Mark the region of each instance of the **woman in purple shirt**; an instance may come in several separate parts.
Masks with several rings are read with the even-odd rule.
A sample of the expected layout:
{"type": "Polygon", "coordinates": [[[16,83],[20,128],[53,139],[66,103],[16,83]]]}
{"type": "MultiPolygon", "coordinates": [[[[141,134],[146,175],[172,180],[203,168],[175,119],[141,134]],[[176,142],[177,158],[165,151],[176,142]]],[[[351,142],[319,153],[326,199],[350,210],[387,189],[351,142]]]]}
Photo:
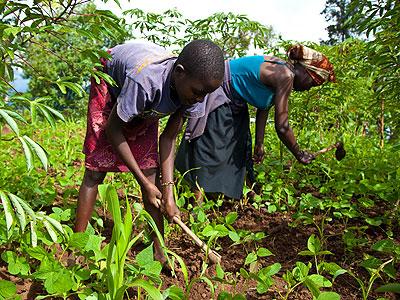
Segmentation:
{"type": "MultiPolygon", "coordinates": [[[[103,62],[105,72],[113,78],[118,86],[110,87],[102,79],[98,85],[92,78],[87,120],[87,130],[84,147],[85,159],[85,173],[79,192],[75,231],[84,231],[91,216],[96,199],[98,185],[102,183],[107,172],[131,172],[140,185],[145,208],[152,216],[161,232],[163,232],[162,211],[171,219],[179,213],[173,195],[173,174],[176,137],[183,123],[184,118],[200,117],[205,114],[203,100],[206,94],[212,92],[221,85],[224,73],[223,53],[218,46],[208,40],[196,40],[185,46],[177,58],[172,56],[159,46],[148,43],[127,43],[110,49],[111,59],[103,62]],[[167,115],[171,115],[163,132],[158,139],[158,119],[167,115]],[[158,153],[158,140],[160,144],[158,153]],[[162,179],[159,183],[160,174],[162,179]]],[[[164,263],[165,259],[157,237],[153,234],[155,258],[164,263]]]]}

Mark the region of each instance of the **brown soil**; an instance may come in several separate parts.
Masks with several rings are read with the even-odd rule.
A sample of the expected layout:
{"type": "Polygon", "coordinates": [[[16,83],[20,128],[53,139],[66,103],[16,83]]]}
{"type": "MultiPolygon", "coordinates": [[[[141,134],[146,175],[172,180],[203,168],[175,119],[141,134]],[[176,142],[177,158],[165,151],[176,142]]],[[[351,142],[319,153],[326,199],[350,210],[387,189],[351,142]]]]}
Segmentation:
{"type": "MultiPolygon", "coordinates": [[[[306,250],[308,237],[312,234],[319,235],[314,225],[299,225],[295,228],[291,225],[293,221],[289,213],[278,213],[270,214],[264,210],[255,210],[251,204],[241,205],[227,202],[213,215],[209,215],[210,219],[220,216],[224,216],[232,211],[238,212],[238,218],[234,224],[236,230],[241,229],[253,232],[264,232],[267,236],[261,241],[232,246],[233,243],[228,236],[217,240],[218,247],[217,251],[222,257],[222,267],[226,273],[230,273],[229,277],[236,282],[235,286],[227,284],[217,283],[214,295],[207,284],[202,281],[195,283],[189,293],[189,299],[216,299],[219,292],[224,291],[243,294],[248,299],[281,299],[280,295],[285,295],[287,288],[282,276],[288,270],[292,270],[295,265],[296,261],[313,262],[312,258],[297,255],[300,251],[306,250]],[[257,283],[252,280],[244,280],[239,274],[240,268],[242,268],[247,254],[256,249],[256,247],[265,247],[275,255],[264,258],[259,258],[259,269],[278,262],[282,265],[280,272],[274,276],[274,286],[265,294],[261,295],[256,292],[257,283]]],[[[369,246],[361,246],[350,251],[346,249],[342,239],[344,225],[336,220],[326,224],[324,232],[326,240],[325,248],[334,254],[325,256],[325,260],[329,262],[335,262],[344,268],[351,270],[367,282],[369,277],[367,271],[356,266],[362,259],[363,253],[370,253],[369,246]]],[[[175,224],[176,228],[167,236],[166,243],[169,249],[181,256],[187,265],[190,280],[200,276],[205,255],[175,224]]],[[[42,285],[29,279],[22,279],[8,274],[6,264],[0,259],[0,279],[11,280],[17,284],[18,293],[25,299],[33,299],[44,292],[42,285]]],[[[342,300],[362,299],[361,291],[356,281],[347,274],[338,277],[335,281],[332,289],[341,295],[342,300]]],[[[173,284],[185,289],[185,284],[182,273],[177,266],[175,276],[162,274],[163,290],[173,284]]],[[[365,236],[368,240],[368,245],[385,238],[384,228],[374,227],[365,231],[365,236]]],[[[304,300],[313,299],[310,293],[305,287],[299,286],[290,295],[288,299],[293,300],[304,300]]],[[[109,215],[105,216],[103,235],[109,240],[112,229],[112,222],[109,215]]],[[[381,297],[391,300],[398,299],[393,293],[380,294],[372,292],[368,299],[372,300],[381,297]]],[[[215,274],[215,266],[210,265],[204,274],[211,279],[215,274]]],[[[143,245],[136,245],[130,253],[132,257],[143,248],[143,245]]],[[[360,226],[366,224],[354,219],[347,226],[360,226]]],[[[399,228],[394,234],[398,243],[400,236],[399,228]]],[[[378,279],[374,285],[374,289],[383,283],[378,279]]],[[[183,215],[182,219],[187,223],[187,215],[183,215]]],[[[102,216],[102,210],[98,209],[98,214],[102,216]]],[[[0,247],[0,252],[4,251],[5,247],[0,247]]],[[[315,268],[310,271],[315,274],[315,268]]]]}

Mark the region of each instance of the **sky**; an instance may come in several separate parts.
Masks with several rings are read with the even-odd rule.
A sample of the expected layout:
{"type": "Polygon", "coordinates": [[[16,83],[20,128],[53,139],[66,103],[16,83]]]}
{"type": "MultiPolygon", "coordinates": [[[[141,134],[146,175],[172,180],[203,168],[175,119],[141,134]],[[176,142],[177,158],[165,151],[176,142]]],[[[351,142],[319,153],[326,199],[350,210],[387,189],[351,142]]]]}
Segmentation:
{"type": "MultiPolygon", "coordinates": [[[[148,12],[154,12],[159,13],[171,8],[177,8],[186,18],[193,19],[205,18],[216,12],[231,12],[237,14],[245,14],[252,20],[257,21],[263,24],[272,26],[274,30],[277,34],[281,34],[283,39],[288,40],[320,42],[328,37],[326,29],[328,25],[325,20],[323,15],[320,14],[325,5],[325,0],[222,0],[203,0],[199,1],[179,0],[120,0],[121,6],[123,10],[138,8],[148,12]]],[[[100,0],[95,0],[96,5],[100,8],[105,9],[109,9],[119,16],[121,10],[112,0],[108,0],[106,4],[100,0]]]]}

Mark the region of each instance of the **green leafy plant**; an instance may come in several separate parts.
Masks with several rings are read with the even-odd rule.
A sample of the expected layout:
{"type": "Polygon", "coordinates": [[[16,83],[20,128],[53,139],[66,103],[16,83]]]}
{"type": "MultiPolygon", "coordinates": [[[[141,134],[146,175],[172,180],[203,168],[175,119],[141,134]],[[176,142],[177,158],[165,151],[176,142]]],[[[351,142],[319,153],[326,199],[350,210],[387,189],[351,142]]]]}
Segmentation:
{"type": "Polygon", "coordinates": [[[331,292],[321,292],[320,289],[322,288],[331,287],[332,283],[328,279],[321,275],[317,274],[309,274],[311,267],[311,263],[305,264],[302,262],[296,262],[296,267],[291,271],[287,270],[283,277],[287,284],[287,291],[285,295],[281,295],[281,299],[288,299],[289,295],[301,284],[308,288],[312,295],[313,295],[313,299],[323,300],[334,299],[340,299],[340,297],[337,293],[331,292]]]}
{"type": "Polygon", "coordinates": [[[27,227],[28,223],[29,223],[31,245],[36,246],[38,242],[37,232],[38,228],[38,225],[46,230],[53,242],[57,242],[57,232],[62,235],[66,234],[60,222],[47,215],[43,212],[34,212],[30,206],[24,200],[13,194],[0,190],[0,198],[3,205],[7,229],[7,235],[10,239],[17,223],[18,225],[20,233],[23,233],[27,227]]]}
{"type": "Polygon", "coordinates": [[[140,237],[142,233],[138,234],[132,240],[131,238],[133,222],[132,213],[129,203],[126,201],[126,211],[124,219],[122,219],[118,196],[114,188],[110,185],[101,185],[99,188],[99,193],[103,199],[107,201],[114,223],[111,239],[108,248],[106,274],[106,280],[108,291],[103,297],[106,299],[110,299],[114,300],[123,299],[125,291],[130,287],[138,287],[144,289],[152,299],[162,299],[162,295],[153,285],[141,278],[132,278],[128,281],[126,280],[124,272],[127,255],[128,251],[131,247],[140,237]]]}
{"type": "Polygon", "coordinates": [[[6,300],[21,299],[21,297],[20,296],[16,294],[17,290],[15,284],[9,281],[4,280],[0,280],[0,300],[6,300]]]}
{"type": "Polygon", "coordinates": [[[314,260],[316,268],[317,274],[319,274],[319,267],[318,258],[319,256],[328,255],[332,255],[333,253],[327,250],[322,250],[321,247],[321,243],[318,237],[316,237],[313,233],[309,238],[307,242],[307,246],[308,250],[306,250],[299,252],[299,255],[306,256],[310,256],[314,257],[314,260]]]}
{"type": "Polygon", "coordinates": [[[248,272],[243,268],[240,269],[240,274],[246,279],[252,279],[257,281],[257,292],[260,294],[266,293],[271,286],[273,285],[274,281],[272,277],[274,275],[279,272],[281,268],[281,264],[279,263],[273,263],[275,264],[260,269],[260,270],[251,272],[253,271],[248,272]]]}

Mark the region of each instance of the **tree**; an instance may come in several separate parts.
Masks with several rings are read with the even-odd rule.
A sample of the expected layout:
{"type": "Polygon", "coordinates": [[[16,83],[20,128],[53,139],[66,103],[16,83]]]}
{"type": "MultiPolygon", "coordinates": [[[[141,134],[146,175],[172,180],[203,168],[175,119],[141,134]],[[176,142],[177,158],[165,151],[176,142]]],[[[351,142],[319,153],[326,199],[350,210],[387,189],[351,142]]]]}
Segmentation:
{"type": "Polygon", "coordinates": [[[332,23],[326,28],[328,32],[329,40],[325,41],[324,43],[331,45],[342,42],[351,37],[354,37],[356,33],[352,28],[344,26],[349,17],[351,17],[351,13],[349,9],[350,0],[327,0],[325,4],[325,9],[320,13],[325,16],[325,20],[332,23]]]}
{"type": "MultiPolygon", "coordinates": [[[[48,165],[48,160],[45,150],[38,144],[20,130],[20,124],[26,125],[28,117],[34,126],[39,115],[46,119],[51,126],[55,125],[54,118],[64,119],[61,114],[45,103],[52,99],[46,94],[39,94],[29,97],[21,94],[14,90],[11,84],[14,78],[14,69],[18,67],[24,70],[29,70],[44,85],[56,87],[65,95],[68,89],[79,95],[83,94],[83,89],[79,83],[81,74],[52,78],[36,69],[29,61],[28,45],[34,43],[44,50],[44,58],[56,55],[53,51],[47,48],[46,41],[40,38],[44,34],[50,36],[59,37],[59,43],[70,46],[67,40],[62,40],[62,34],[73,33],[85,36],[88,40],[101,42],[100,38],[105,36],[113,39],[114,33],[122,30],[119,18],[108,11],[96,10],[88,14],[78,14],[79,8],[87,2],[86,0],[62,1],[43,1],[40,0],[28,3],[11,1],[1,1],[0,6],[0,54],[1,58],[0,67],[0,141],[1,147],[7,148],[7,143],[19,142],[24,152],[28,171],[33,170],[33,157],[37,156],[46,170],[48,165]],[[4,136],[2,130],[5,125],[12,129],[12,133],[4,136]]],[[[8,238],[13,234],[15,226],[19,227],[22,232],[30,222],[31,238],[32,244],[37,243],[36,225],[42,223],[51,235],[57,230],[64,231],[58,222],[42,213],[34,213],[27,202],[17,196],[18,191],[7,191],[8,186],[0,186],[0,199],[6,223],[8,238]]],[[[111,77],[92,67],[99,66],[99,57],[109,57],[103,49],[84,48],[74,48],[77,59],[85,62],[82,68],[82,74],[89,74],[97,79],[104,78],[112,84],[111,77]]]]}
{"type": "Polygon", "coordinates": [[[375,99],[374,104],[381,109],[379,120],[383,139],[385,126],[390,128],[393,133],[400,125],[400,112],[398,108],[400,97],[400,47],[399,43],[400,37],[400,5],[399,1],[393,0],[380,1],[376,0],[366,0],[358,1],[352,0],[349,7],[353,15],[346,26],[353,27],[360,32],[365,33],[368,38],[364,58],[377,67],[374,83],[375,99]],[[387,119],[385,123],[385,116],[387,119]]]}
{"type": "Polygon", "coordinates": [[[236,15],[232,13],[216,13],[207,18],[192,21],[184,18],[182,14],[175,10],[168,10],[160,14],[150,13],[146,13],[138,9],[124,11],[124,14],[133,18],[132,26],[140,32],[139,36],[158,44],[176,51],[180,49],[191,40],[204,38],[212,40],[222,48],[226,57],[242,56],[246,54],[250,48],[264,49],[270,48],[273,43],[275,38],[272,28],[251,20],[244,15],[236,15]]]}
{"type": "Polygon", "coordinates": [[[60,109],[67,108],[76,115],[83,115],[86,108],[87,100],[87,93],[77,93],[70,89],[64,93],[55,84],[43,84],[44,80],[51,82],[56,82],[61,78],[71,78],[71,81],[77,84],[87,91],[91,74],[91,70],[86,67],[92,65],[92,59],[96,61],[97,57],[93,57],[77,54],[88,51],[105,50],[122,42],[131,37],[129,27],[122,21],[117,22],[121,25],[116,28],[111,25],[106,34],[100,31],[94,36],[91,30],[92,26],[86,20],[83,16],[90,16],[96,14],[96,8],[94,4],[85,4],[76,8],[76,12],[71,17],[72,30],[66,30],[62,27],[58,27],[52,32],[45,31],[30,39],[26,46],[24,57],[31,67],[24,70],[24,76],[30,79],[29,84],[29,92],[33,95],[46,95],[52,98],[54,106],[60,109]]]}

